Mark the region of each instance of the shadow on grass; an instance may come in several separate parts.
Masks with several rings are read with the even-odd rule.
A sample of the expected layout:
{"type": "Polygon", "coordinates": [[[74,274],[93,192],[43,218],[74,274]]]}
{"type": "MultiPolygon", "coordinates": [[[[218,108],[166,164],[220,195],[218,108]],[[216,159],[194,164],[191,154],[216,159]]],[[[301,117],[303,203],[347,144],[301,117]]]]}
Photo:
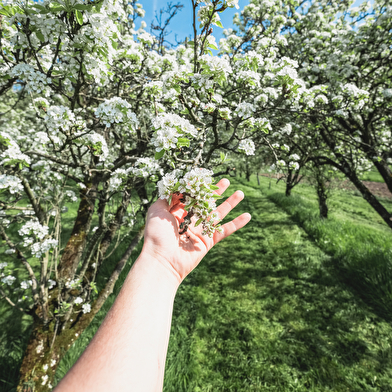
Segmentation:
{"type": "Polygon", "coordinates": [[[301,226],[323,251],[330,255],[329,266],[331,272],[336,274],[336,277],[355,290],[355,294],[362,298],[378,316],[389,322],[392,322],[392,236],[382,235],[374,233],[350,222],[341,222],[331,219],[324,221],[320,220],[315,212],[302,200],[295,196],[289,199],[277,192],[266,196],[272,201],[291,214],[292,220],[301,226]]]}
{"type": "Polygon", "coordinates": [[[191,275],[193,280],[184,289],[193,299],[193,309],[181,302],[173,318],[172,338],[169,348],[168,365],[178,369],[187,368],[187,389],[181,382],[181,371],[165,374],[165,391],[291,391],[392,391],[392,376],[391,327],[376,316],[362,300],[356,297],[338,275],[333,260],[310,241],[305,233],[284,213],[265,199],[245,191],[249,203],[242,203],[231,217],[246,211],[252,213],[252,221],[236,235],[227,239],[209,253],[198,268],[191,275]],[[183,341],[176,331],[176,325],[187,324],[187,313],[193,317],[196,307],[197,316],[183,341]],[[187,349],[188,357],[183,354],[182,349],[187,349]]]}

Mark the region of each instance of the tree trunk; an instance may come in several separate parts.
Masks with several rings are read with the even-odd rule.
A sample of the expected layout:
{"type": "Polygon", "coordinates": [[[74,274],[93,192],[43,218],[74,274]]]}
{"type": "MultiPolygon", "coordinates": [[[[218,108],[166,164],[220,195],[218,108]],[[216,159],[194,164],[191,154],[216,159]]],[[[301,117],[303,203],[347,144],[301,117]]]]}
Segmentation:
{"type": "Polygon", "coordinates": [[[322,197],[319,196],[319,204],[320,218],[325,219],[329,218],[328,217],[328,207],[326,202],[327,200],[326,198],[322,197]]]}
{"type": "MultiPolygon", "coordinates": [[[[326,133],[324,128],[322,126],[320,130],[324,141],[329,147],[336,157],[340,165],[337,165],[336,162],[331,161],[326,163],[334,165],[336,167],[340,170],[349,178],[365,199],[382,218],[388,226],[392,229],[392,213],[389,213],[386,209],[376,198],[370,191],[362,182],[358,177],[355,171],[351,168],[349,164],[345,158],[341,153],[335,151],[336,142],[333,142],[331,137],[326,133]]],[[[317,123],[317,119],[314,119],[314,123],[318,124],[317,123]]]]}
{"type": "Polygon", "coordinates": [[[328,211],[327,200],[328,196],[326,192],[324,184],[319,184],[316,188],[318,197],[320,216],[320,218],[325,219],[329,218],[328,217],[328,211]]]}
{"type": "Polygon", "coordinates": [[[60,357],[60,351],[56,350],[57,347],[53,346],[51,351],[50,348],[54,334],[54,323],[50,323],[46,326],[38,321],[35,321],[25,353],[20,370],[20,377],[17,392],[33,392],[48,391],[53,380],[55,371],[57,367],[60,357]],[[48,365],[48,370],[44,370],[44,365],[48,365]],[[48,376],[48,380],[46,382],[44,377],[48,376]],[[53,368],[52,365],[52,361],[55,361],[53,368]]]}
{"type": "Polygon", "coordinates": [[[250,167],[248,162],[246,162],[246,179],[249,183],[250,179],[251,173],[250,167]]]}
{"type": "Polygon", "coordinates": [[[383,178],[390,192],[392,193],[392,172],[385,160],[380,161],[382,162],[374,162],[375,167],[376,167],[380,174],[383,178]]]}
{"type": "Polygon", "coordinates": [[[289,169],[288,174],[286,181],[286,189],[285,193],[286,197],[292,196],[291,195],[291,190],[294,188],[295,184],[293,177],[293,174],[291,170],[290,171],[289,169]]]}
{"type": "Polygon", "coordinates": [[[55,319],[52,319],[46,326],[39,322],[38,317],[34,324],[20,370],[20,380],[17,388],[17,392],[41,392],[50,390],[54,383],[54,376],[59,363],[74,342],[89,325],[108,297],[113,291],[114,286],[121,272],[124,268],[130,257],[132,252],[143,237],[144,231],[144,225],[133,239],[115,268],[110,279],[100,293],[97,299],[92,304],[90,313],[78,313],[71,316],[75,319],[65,329],[57,328],[55,319]],[[47,371],[45,368],[47,364],[47,371]]]}
{"type": "Polygon", "coordinates": [[[392,230],[392,213],[388,212],[386,209],[376,198],[370,191],[362,182],[358,177],[355,172],[351,171],[345,175],[349,178],[365,199],[374,209],[382,218],[392,230]]]}
{"type": "Polygon", "coordinates": [[[58,274],[60,279],[73,279],[75,273],[86,243],[87,237],[91,223],[92,218],[94,211],[94,202],[90,200],[87,194],[88,190],[91,193],[95,192],[97,188],[97,184],[90,184],[90,187],[82,190],[83,194],[79,205],[78,212],[70,238],[67,243],[60,261],[58,274]]]}

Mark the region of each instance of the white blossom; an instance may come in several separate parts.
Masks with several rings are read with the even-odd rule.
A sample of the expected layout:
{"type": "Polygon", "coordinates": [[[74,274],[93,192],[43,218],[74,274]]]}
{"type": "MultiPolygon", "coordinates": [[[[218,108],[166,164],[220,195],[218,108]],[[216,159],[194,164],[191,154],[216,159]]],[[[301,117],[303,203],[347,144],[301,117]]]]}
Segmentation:
{"type": "Polygon", "coordinates": [[[42,381],[43,379],[42,384],[42,385],[46,385],[46,384],[48,380],[48,375],[44,375],[43,377],[42,375],[42,381]]]}
{"type": "Polygon", "coordinates": [[[118,97],[113,97],[112,99],[106,100],[98,106],[94,114],[108,127],[114,124],[121,123],[128,124],[134,130],[138,125],[138,121],[136,116],[132,109],[131,105],[126,101],[118,97]]]}
{"type": "Polygon", "coordinates": [[[198,133],[195,127],[187,120],[183,118],[176,114],[159,113],[155,118],[153,122],[153,127],[156,131],[152,140],[152,143],[155,145],[157,153],[163,149],[168,150],[166,149],[175,148],[179,137],[184,136],[184,137],[189,136],[195,137],[198,133]]]}
{"type": "Polygon", "coordinates": [[[83,304],[82,307],[83,313],[85,314],[90,312],[91,310],[91,305],[89,304],[83,304]]]}
{"type": "Polygon", "coordinates": [[[22,192],[23,190],[22,181],[17,177],[11,175],[7,175],[4,174],[0,175],[0,189],[8,189],[11,194],[18,193],[22,192]]]}
{"type": "Polygon", "coordinates": [[[27,280],[29,281],[22,281],[21,284],[21,288],[25,290],[29,288],[32,284],[32,280],[27,280]]]}
{"type": "Polygon", "coordinates": [[[48,289],[52,289],[56,284],[56,281],[49,279],[48,280],[48,289]]]}
{"type": "Polygon", "coordinates": [[[14,276],[10,275],[4,277],[0,280],[4,283],[10,286],[11,286],[16,279],[14,276]]]}
{"type": "Polygon", "coordinates": [[[250,139],[243,139],[245,140],[241,140],[238,149],[244,151],[246,155],[254,155],[255,150],[255,146],[253,141],[250,139]]]}

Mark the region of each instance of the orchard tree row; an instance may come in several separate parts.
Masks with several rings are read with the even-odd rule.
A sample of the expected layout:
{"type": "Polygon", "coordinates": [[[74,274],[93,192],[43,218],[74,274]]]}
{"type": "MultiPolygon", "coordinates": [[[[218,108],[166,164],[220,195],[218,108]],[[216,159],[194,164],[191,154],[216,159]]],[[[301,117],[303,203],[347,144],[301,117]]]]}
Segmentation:
{"type": "MultiPolygon", "coordinates": [[[[134,1],[59,0],[55,1],[16,1],[0,7],[0,202],[1,268],[0,294],[8,304],[33,317],[32,331],[21,367],[18,390],[50,390],[57,365],[76,337],[86,328],[112,291],[133,250],[142,239],[145,214],[150,204],[158,197],[171,201],[172,194],[181,193],[189,214],[208,236],[213,236],[222,228],[213,224],[216,199],[214,177],[230,171],[228,157],[251,156],[257,160],[270,160],[287,175],[287,184],[296,184],[299,170],[306,165],[318,170],[329,164],[344,173],[392,228],[392,216],[359,180],[359,171],[374,164],[392,192],[392,180],[390,167],[392,90],[391,81],[391,6],[379,1],[352,10],[348,1],[297,1],[253,0],[234,19],[234,28],[226,30],[216,56],[211,51],[219,48],[212,31],[222,27],[219,15],[230,7],[238,7],[237,0],[191,0],[193,37],[171,49],[165,43],[167,23],[181,10],[180,4],[167,7],[167,19],[152,27],[153,35],[147,32],[144,21],[136,31],[136,19],[145,16],[142,6],[134,1]],[[98,285],[116,246],[125,241],[128,245],[103,286],[98,285]],[[65,227],[62,214],[73,202],[76,206],[69,238],[63,244],[61,234],[65,227]],[[25,269],[25,279],[19,282],[14,271],[25,269]]],[[[185,233],[188,221],[181,228],[185,233]]]]}
{"type": "Polygon", "coordinates": [[[328,211],[326,203],[328,182],[334,177],[334,171],[348,179],[392,229],[392,212],[387,210],[361,181],[360,176],[365,170],[374,169],[378,171],[392,194],[392,54],[391,50],[392,34],[392,5],[387,1],[364,2],[358,7],[350,8],[352,1],[343,1],[329,2],[294,2],[252,1],[234,21],[238,27],[227,31],[227,39],[220,45],[235,52],[251,50],[256,47],[276,44],[265,38],[267,32],[271,38],[275,33],[275,41],[284,37],[286,43],[279,53],[296,61],[299,65],[297,71],[309,89],[324,87],[324,94],[317,97],[315,101],[322,100],[322,104],[306,112],[290,107],[273,119],[269,118],[273,128],[268,137],[268,143],[258,150],[256,161],[275,161],[272,168],[284,173],[286,184],[286,195],[289,196],[292,189],[301,179],[304,168],[309,173],[316,188],[320,206],[320,215],[326,218],[328,211]]]}

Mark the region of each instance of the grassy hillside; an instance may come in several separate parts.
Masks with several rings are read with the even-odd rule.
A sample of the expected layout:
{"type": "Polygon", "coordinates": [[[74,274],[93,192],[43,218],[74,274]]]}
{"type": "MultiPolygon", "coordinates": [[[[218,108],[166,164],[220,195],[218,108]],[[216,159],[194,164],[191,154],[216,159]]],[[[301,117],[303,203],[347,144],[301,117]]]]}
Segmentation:
{"type": "MultiPolygon", "coordinates": [[[[253,177],[250,183],[235,178],[227,194],[241,188],[247,197],[230,215],[228,219],[246,211],[252,213],[252,221],[238,233],[225,240],[212,250],[180,287],[175,302],[165,376],[164,391],[284,391],[392,391],[392,350],[391,304],[392,291],[389,287],[392,258],[392,236],[389,229],[361,198],[346,192],[338,192],[331,199],[331,219],[325,222],[318,220],[316,199],[310,187],[300,186],[294,189],[292,197],[288,199],[282,196],[283,184],[269,186],[269,179],[261,178],[261,187],[253,177]]],[[[112,295],[93,323],[74,344],[60,364],[57,375],[59,380],[74,363],[89,342],[118,293],[120,285],[129,269],[129,265],[112,295]]],[[[8,351],[3,353],[3,359],[9,358],[6,383],[0,390],[7,391],[11,390],[12,372],[17,376],[17,366],[22,354],[22,329],[15,328],[15,335],[10,328],[1,340],[7,343],[8,351]]],[[[3,320],[11,323],[17,320],[16,314],[9,313],[3,320]]],[[[385,201],[387,208],[392,208],[392,203],[385,201]]]]}
{"type": "Polygon", "coordinates": [[[262,187],[263,193],[256,189],[255,182],[234,185],[245,191],[246,199],[232,216],[244,211],[252,212],[252,222],[239,233],[226,240],[212,251],[183,285],[176,299],[165,379],[164,391],[391,391],[392,380],[391,363],[391,327],[385,314],[380,314],[353,289],[341,275],[332,256],[323,251],[318,245],[294,220],[266,195],[267,179],[262,187]]]}

